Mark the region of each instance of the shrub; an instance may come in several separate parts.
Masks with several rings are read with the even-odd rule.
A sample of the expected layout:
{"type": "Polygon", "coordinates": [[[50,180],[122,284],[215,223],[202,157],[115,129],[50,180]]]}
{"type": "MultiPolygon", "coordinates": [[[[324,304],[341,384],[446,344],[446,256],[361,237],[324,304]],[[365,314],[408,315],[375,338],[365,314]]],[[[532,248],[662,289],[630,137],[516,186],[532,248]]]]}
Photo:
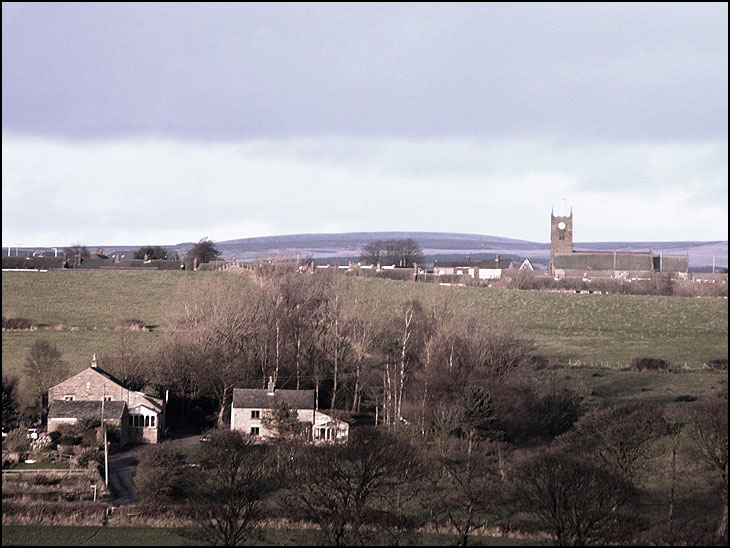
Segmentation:
{"type": "Polygon", "coordinates": [[[17,428],[8,433],[3,445],[3,450],[15,453],[25,453],[29,451],[31,446],[31,441],[28,437],[25,429],[21,428],[17,428]]]}
{"type": "Polygon", "coordinates": [[[728,358],[717,358],[707,361],[706,364],[707,366],[714,370],[723,371],[727,371],[728,367],[728,358]]]}
{"type": "Polygon", "coordinates": [[[120,320],[118,324],[118,329],[125,329],[135,331],[143,331],[147,330],[143,321],[139,319],[133,318],[125,318],[127,319],[120,320]]]}
{"type": "Polygon", "coordinates": [[[660,358],[644,357],[634,357],[630,363],[630,368],[639,371],[666,371],[670,369],[671,365],[668,361],[660,358]]]}
{"type": "Polygon", "coordinates": [[[78,457],[77,462],[79,467],[82,468],[95,469],[101,466],[101,464],[103,461],[103,454],[96,448],[86,448],[78,457]]]}
{"type": "Polygon", "coordinates": [[[10,317],[3,317],[2,322],[2,330],[32,330],[37,329],[38,325],[35,321],[26,318],[10,317]]]}
{"type": "Polygon", "coordinates": [[[539,400],[537,404],[537,415],[542,418],[542,424],[543,431],[546,436],[553,437],[557,436],[569,430],[573,425],[583,414],[585,409],[583,403],[583,398],[578,394],[566,389],[562,391],[549,394],[539,400]]]}
{"type": "Polygon", "coordinates": [[[688,395],[679,395],[681,396],[676,397],[674,401],[677,402],[690,402],[697,401],[698,398],[696,396],[688,395]]]}

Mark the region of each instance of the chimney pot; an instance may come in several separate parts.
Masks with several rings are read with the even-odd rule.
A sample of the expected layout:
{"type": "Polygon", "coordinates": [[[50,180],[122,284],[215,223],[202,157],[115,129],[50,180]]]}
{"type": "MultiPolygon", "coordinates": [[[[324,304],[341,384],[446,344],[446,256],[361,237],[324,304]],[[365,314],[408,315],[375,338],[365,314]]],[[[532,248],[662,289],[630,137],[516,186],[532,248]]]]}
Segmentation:
{"type": "Polygon", "coordinates": [[[91,367],[93,368],[97,368],[97,363],[96,354],[94,353],[92,358],[91,367]]]}
{"type": "Polygon", "coordinates": [[[275,390],[275,384],[273,379],[274,378],[270,376],[268,382],[268,392],[269,394],[273,394],[275,390]]]}

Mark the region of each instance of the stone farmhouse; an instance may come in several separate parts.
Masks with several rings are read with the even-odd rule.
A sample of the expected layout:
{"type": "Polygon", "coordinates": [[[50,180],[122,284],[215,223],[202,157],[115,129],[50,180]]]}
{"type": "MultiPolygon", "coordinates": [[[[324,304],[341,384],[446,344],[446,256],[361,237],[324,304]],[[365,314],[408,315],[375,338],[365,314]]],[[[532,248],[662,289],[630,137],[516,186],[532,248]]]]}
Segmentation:
{"type": "Polygon", "coordinates": [[[49,407],[48,432],[55,431],[61,424],[74,424],[83,419],[96,419],[108,423],[118,424],[120,430],[120,446],[129,443],[157,443],[161,440],[165,426],[165,405],[163,400],[125,387],[121,381],[99,367],[94,356],[90,367],[50,388],[48,394],[49,407]]]}
{"type": "Polygon", "coordinates": [[[500,258],[498,253],[494,259],[490,259],[479,261],[472,261],[469,256],[465,257],[463,261],[435,261],[433,271],[435,276],[457,276],[466,275],[472,278],[482,280],[501,278],[503,270],[510,269],[514,266],[511,259],[500,258]]]}
{"type": "Polygon", "coordinates": [[[649,279],[653,273],[669,273],[674,277],[685,280],[688,276],[689,260],[688,255],[657,255],[651,252],[593,251],[575,251],[573,244],[573,213],[571,208],[569,216],[555,216],[551,210],[551,243],[549,271],[555,278],[611,278],[631,280],[636,279],[649,279]]]}
{"type": "Polygon", "coordinates": [[[272,408],[283,403],[296,411],[298,420],[302,423],[303,430],[307,439],[316,442],[328,442],[346,440],[349,434],[349,424],[333,417],[316,409],[314,390],[287,390],[275,389],[274,382],[270,376],[267,389],[234,389],[231,413],[231,429],[240,431],[253,436],[260,436],[263,440],[274,436],[275,432],[268,428],[262,419],[270,413],[272,408]]]}

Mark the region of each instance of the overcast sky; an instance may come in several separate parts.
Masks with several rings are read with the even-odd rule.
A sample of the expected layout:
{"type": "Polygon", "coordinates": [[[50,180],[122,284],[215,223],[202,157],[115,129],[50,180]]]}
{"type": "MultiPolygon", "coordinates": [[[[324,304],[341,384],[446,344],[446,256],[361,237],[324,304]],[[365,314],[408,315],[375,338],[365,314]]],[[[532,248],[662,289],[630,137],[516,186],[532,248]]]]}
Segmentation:
{"type": "Polygon", "coordinates": [[[158,244],[301,233],[401,230],[475,233],[547,242],[551,208],[574,207],[576,241],[727,240],[728,232],[728,4],[233,4],[2,4],[2,245],[36,246],[158,244]]]}

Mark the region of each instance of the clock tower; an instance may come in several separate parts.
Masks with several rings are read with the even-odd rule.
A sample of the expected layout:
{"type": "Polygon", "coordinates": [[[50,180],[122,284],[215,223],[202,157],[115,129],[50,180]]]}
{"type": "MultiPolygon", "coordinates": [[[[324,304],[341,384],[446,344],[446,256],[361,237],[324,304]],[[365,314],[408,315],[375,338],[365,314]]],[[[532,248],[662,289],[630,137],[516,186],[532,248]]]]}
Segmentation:
{"type": "Polygon", "coordinates": [[[550,271],[553,272],[554,268],[554,257],[556,253],[573,253],[573,215],[571,207],[569,216],[555,216],[551,210],[551,241],[550,264],[550,271]]]}

